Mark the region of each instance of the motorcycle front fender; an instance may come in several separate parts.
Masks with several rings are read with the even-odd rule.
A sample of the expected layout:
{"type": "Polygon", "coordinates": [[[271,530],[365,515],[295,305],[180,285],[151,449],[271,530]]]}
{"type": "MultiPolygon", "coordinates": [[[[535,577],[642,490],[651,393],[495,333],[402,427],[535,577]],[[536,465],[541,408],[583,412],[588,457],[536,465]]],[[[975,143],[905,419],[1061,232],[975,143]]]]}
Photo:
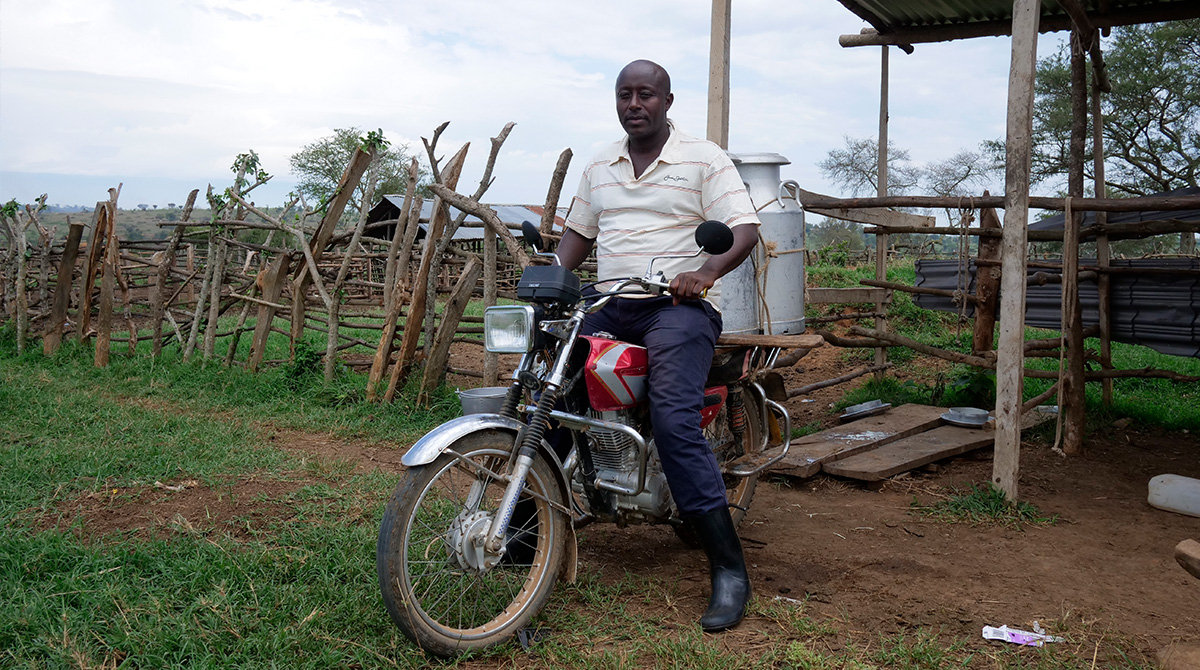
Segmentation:
{"type": "MultiPolygon", "coordinates": [[[[512,432],[514,437],[526,425],[522,422],[497,414],[472,414],[453,419],[437,427],[418,440],[404,455],[401,462],[408,468],[429,464],[460,439],[474,432],[495,429],[512,432]]],[[[562,577],[569,583],[574,583],[577,575],[577,543],[573,523],[567,523],[567,555],[564,560],[562,577]]],[[[562,502],[570,508],[570,487],[557,455],[543,442],[539,450],[551,465],[561,489],[568,498],[562,502]]]]}
{"type": "MultiPolygon", "coordinates": [[[[516,434],[525,424],[519,421],[496,414],[471,414],[450,420],[431,431],[417,441],[402,457],[403,466],[412,467],[428,464],[433,461],[451,445],[466,435],[483,430],[496,429],[510,431],[516,434]]],[[[551,461],[558,465],[557,460],[551,461]]]]}

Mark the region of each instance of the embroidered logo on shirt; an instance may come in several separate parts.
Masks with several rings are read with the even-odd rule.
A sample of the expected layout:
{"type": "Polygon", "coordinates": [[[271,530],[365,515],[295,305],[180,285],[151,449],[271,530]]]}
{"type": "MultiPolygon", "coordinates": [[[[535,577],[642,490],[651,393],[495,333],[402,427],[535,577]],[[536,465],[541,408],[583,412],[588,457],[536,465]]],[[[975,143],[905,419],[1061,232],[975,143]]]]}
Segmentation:
{"type": "Polygon", "coordinates": [[[668,181],[673,182],[681,182],[686,183],[689,181],[686,177],[673,175],[668,175],[663,177],[664,182],[668,181]]]}

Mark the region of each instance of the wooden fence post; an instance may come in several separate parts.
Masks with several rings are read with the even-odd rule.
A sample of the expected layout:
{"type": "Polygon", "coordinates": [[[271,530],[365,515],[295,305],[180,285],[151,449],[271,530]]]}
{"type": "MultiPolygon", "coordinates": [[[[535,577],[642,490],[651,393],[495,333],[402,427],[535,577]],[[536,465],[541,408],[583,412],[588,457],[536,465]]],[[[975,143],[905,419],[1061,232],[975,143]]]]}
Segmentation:
{"type": "MultiPolygon", "coordinates": [[[[398,385],[406,377],[415,357],[427,300],[436,300],[436,295],[430,297],[426,288],[438,242],[448,217],[441,197],[434,202],[430,224],[425,240],[424,249],[417,275],[413,281],[413,293],[405,323],[404,334],[397,359],[391,373],[384,400],[390,402],[394,397],[398,385]]],[[[447,188],[452,189],[456,187],[469,146],[468,142],[451,158],[441,175],[447,188]]]]}
{"type": "Polygon", "coordinates": [[[426,346],[428,350],[419,393],[417,399],[418,405],[427,402],[429,395],[445,377],[450,348],[462,316],[483,268],[480,260],[476,257],[468,261],[451,293],[451,297],[444,310],[434,343],[426,346]]]}
{"type": "Polygon", "coordinates": [[[414,199],[412,206],[401,219],[405,225],[403,231],[397,230],[398,234],[403,233],[394,274],[394,285],[384,288],[391,291],[388,309],[385,316],[380,341],[375,353],[369,374],[366,395],[367,402],[374,402],[377,398],[378,386],[382,379],[394,350],[395,334],[409,285],[409,268],[411,257],[411,251],[420,224],[419,219],[423,198],[418,194],[414,199]]]}
{"type": "MultiPolygon", "coordinates": [[[[984,351],[992,351],[994,347],[996,309],[998,305],[1001,268],[976,265],[976,296],[972,351],[977,354],[984,351]]],[[[980,237],[978,257],[984,260],[1000,260],[1000,239],[991,237],[980,237]]],[[[980,214],[980,228],[1001,229],[1001,224],[994,208],[984,208],[980,214]]]]}
{"type": "Polygon", "coordinates": [[[164,251],[156,272],[155,287],[152,298],[153,302],[151,320],[153,329],[151,354],[155,357],[160,356],[162,345],[163,322],[165,311],[171,307],[167,302],[166,290],[170,272],[175,263],[175,257],[182,239],[185,224],[190,218],[199,189],[193,189],[190,193],[185,204],[179,225],[175,227],[167,247],[164,251]]]}
{"type": "MultiPolygon", "coordinates": [[[[498,295],[498,251],[497,247],[498,239],[494,231],[489,228],[485,228],[484,235],[483,273],[484,279],[484,300],[485,308],[496,305],[498,295]]],[[[498,382],[498,354],[484,350],[483,379],[484,386],[496,386],[498,382]]]]}
{"type": "Polygon", "coordinates": [[[59,266],[50,321],[43,339],[43,351],[46,356],[53,355],[61,343],[68,313],[73,281],[74,271],[84,227],[83,223],[72,223],[69,229],[62,257],[59,266]]]}
{"type": "MultiPolygon", "coordinates": [[[[309,242],[309,248],[315,262],[319,262],[341,216],[372,159],[372,155],[359,147],[349,163],[318,227],[309,242]]],[[[291,336],[292,346],[303,337],[306,293],[313,280],[306,264],[301,264],[293,283],[291,321],[291,336]]]]}
{"type": "Polygon", "coordinates": [[[99,367],[106,367],[109,361],[115,282],[120,258],[114,223],[115,206],[110,201],[105,207],[106,228],[108,232],[104,257],[101,281],[100,308],[97,337],[94,354],[94,366],[99,367]]]}
{"type": "Polygon", "coordinates": [[[76,334],[79,341],[85,340],[89,335],[91,324],[91,314],[95,282],[101,263],[101,254],[107,234],[107,227],[109,223],[105,202],[98,202],[93,214],[91,239],[88,245],[83,271],[83,279],[80,297],[79,326],[76,334]]]}

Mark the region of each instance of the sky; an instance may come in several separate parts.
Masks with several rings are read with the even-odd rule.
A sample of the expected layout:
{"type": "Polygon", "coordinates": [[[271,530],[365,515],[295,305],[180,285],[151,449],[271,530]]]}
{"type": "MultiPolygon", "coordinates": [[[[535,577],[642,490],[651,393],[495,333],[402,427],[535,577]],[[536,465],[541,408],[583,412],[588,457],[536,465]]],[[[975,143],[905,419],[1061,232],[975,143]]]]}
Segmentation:
{"type": "MultiPolygon", "coordinates": [[[[0,0],[0,201],[29,202],[45,191],[49,203],[91,205],[122,182],[121,206],[180,204],[192,188],[230,186],[234,157],[252,149],[275,179],[254,193],[258,204],[280,205],[294,186],[288,159],[303,146],[342,128],[382,129],[388,140],[424,157],[421,139],[449,120],[437,153],[447,158],[465,142],[472,143],[458,190],[475,191],[493,138],[510,120],[516,124],[499,157],[486,203],[543,204],[557,157],[568,146],[574,155],[561,204],[574,192],[583,164],[599,148],[622,137],[612,98],[615,76],[628,61],[644,57],[662,64],[672,75],[675,100],[670,116],[683,133],[705,137],[711,8],[705,0],[608,0],[588,3],[557,0],[86,0],[0,0]]],[[[878,129],[880,48],[839,48],[836,38],[868,26],[835,0],[734,0],[731,41],[730,152],[777,152],[791,161],[780,173],[809,190],[841,196],[816,167],[830,150],[844,147],[844,137],[874,137],[878,129]]],[[[914,55],[891,50],[890,139],[918,162],[936,161],[1004,134],[1010,39],[1003,36],[916,47],[914,55]]],[[[1039,56],[1055,51],[1062,35],[1041,38],[1039,56]]]]}

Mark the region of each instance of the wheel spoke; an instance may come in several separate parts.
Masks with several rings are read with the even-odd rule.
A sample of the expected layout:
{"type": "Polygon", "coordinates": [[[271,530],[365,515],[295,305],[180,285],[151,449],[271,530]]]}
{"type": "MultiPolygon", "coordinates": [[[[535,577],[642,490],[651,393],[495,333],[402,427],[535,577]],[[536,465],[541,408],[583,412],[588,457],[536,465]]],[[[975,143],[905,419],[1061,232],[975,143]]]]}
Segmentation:
{"type": "Polygon", "coordinates": [[[490,645],[512,634],[514,624],[522,625],[543,603],[553,585],[561,556],[561,519],[552,506],[560,499],[561,490],[547,486],[555,481],[548,464],[539,460],[528,476],[506,535],[506,553],[500,558],[482,551],[475,543],[493,519],[506,487],[502,477],[510,458],[511,438],[497,432],[490,436],[469,437],[456,444],[453,451],[413,473],[422,478],[402,487],[404,497],[394,499],[403,530],[382,537],[395,537],[389,549],[381,542],[380,561],[403,560],[386,569],[399,576],[394,589],[384,589],[394,623],[420,640],[433,635],[434,644],[463,649],[490,645]]]}

